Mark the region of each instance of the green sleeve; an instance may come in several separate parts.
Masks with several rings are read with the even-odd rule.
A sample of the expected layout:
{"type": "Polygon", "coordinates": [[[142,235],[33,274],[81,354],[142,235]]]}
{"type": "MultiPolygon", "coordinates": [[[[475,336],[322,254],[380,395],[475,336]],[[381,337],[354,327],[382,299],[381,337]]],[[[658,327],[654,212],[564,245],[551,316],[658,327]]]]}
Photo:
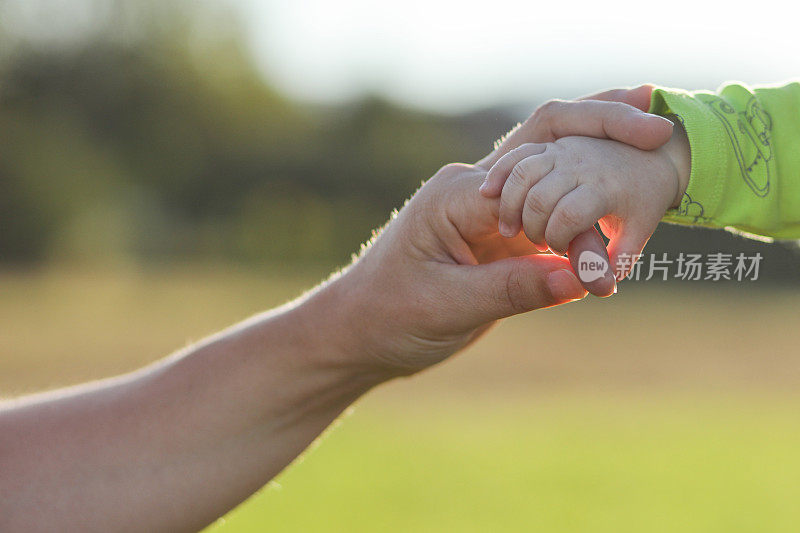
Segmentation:
{"type": "Polygon", "coordinates": [[[742,84],[728,84],[715,93],[703,91],[691,92],[669,89],[656,89],[653,94],[650,111],[657,114],[675,116],[684,125],[691,148],[691,171],[688,186],[679,208],[669,210],[663,220],[673,223],[721,228],[779,239],[800,239],[800,83],[794,82],[786,85],[751,89],[742,84]]]}

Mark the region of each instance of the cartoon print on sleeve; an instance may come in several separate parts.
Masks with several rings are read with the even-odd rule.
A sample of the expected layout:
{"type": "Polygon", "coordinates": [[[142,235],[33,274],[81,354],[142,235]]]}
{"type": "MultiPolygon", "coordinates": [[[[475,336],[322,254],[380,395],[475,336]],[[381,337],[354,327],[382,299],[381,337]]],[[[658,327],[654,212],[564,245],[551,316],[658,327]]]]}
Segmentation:
{"type": "Polygon", "coordinates": [[[721,97],[708,94],[701,94],[697,97],[705,103],[722,123],[731,141],[743,179],[750,189],[759,197],[765,197],[769,194],[771,176],[774,172],[774,155],[772,149],[770,135],[772,128],[772,119],[768,112],[762,108],[757,99],[751,95],[744,110],[739,112],[721,97]]]}
{"type": "Polygon", "coordinates": [[[678,215],[692,218],[694,223],[700,223],[707,222],[707,218],[704,215],[704,209],[701,203],[694,201],[688,193],[685,193],[681,199],[680,205],[677,209],[678,215]]]}

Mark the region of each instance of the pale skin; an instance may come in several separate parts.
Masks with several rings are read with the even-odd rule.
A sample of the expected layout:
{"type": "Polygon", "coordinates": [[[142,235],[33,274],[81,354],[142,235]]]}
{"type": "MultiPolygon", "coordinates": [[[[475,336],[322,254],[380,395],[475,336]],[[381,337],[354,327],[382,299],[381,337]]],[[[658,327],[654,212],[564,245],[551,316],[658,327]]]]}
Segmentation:
{"type": "MultiPolygon", "coordinates": [[[[630,141],[629,131],[638,131],[635,142],[642,148],[656,148],[668,140],[670,131],[649,116],[605,101],[538,111],[491,154],[475,165],[455,164],[444,167],[419,190],[353,265],[295,302],[237,324],[136,373],[95,383],[7,402],[0,406],[0,531],[192,531],[204,527],[248,497],[299,455],[343,410],[371,388],[394,377],[410,374],[442,361],[482,335],[497,319],[582,298],[587,294],[562,256],[539,254],[524,236],[508,240],[497,233],[499,200],[482,197],[477,191],[489,168],[508,151],[526,142],[548,142],[564,134],[600,134],[630,141]]],[[[643,109],[651,87],[597,94],[604,100],[621,100],[643,109]]],[[[581,239],[581,246],[601,252],[603,243],[593,231],[581,239]]]]}
{"type": "Polygon", "coordinates": [[[625,276],[668,209],[679,205],[688,183],[691,165],[688,139],[682,127],[677,124],[668,143],[654,150],[643,150],[612,140],[577,136],[565,137],[549,143],[526,143],[505,154],[490,169],[479,191],[488,198],[500,198],[498,230],[501,235],[512,239],[522,230],[527,238],[540,250],[549,249],[558,254],[564,254],[573,239],[599,222],[604,234],[610,239],[608,249],[611,265],[615,267],[617,280],[625,276]]]}

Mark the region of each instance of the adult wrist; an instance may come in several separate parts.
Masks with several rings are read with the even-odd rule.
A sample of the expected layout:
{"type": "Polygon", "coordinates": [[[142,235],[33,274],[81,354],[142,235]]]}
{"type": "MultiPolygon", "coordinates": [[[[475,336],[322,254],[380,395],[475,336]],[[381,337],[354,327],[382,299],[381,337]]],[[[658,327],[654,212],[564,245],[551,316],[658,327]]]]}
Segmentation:
{"type": "Polygon", "coordinates": [[[363,318],[371,312],[358,303],[364,299],[356,287],[348,288],[350,280],[348,275],[349,270],[343,274],[337,275],[324,283],[304,297],[288,312],[292,322],[302,333],[301,343],[305,360],[312,367],[339,375],[343,380],[365,391],[394,377],[392,373],[378,365],[370,354],[372,350],[368,327],[363,318]]]}

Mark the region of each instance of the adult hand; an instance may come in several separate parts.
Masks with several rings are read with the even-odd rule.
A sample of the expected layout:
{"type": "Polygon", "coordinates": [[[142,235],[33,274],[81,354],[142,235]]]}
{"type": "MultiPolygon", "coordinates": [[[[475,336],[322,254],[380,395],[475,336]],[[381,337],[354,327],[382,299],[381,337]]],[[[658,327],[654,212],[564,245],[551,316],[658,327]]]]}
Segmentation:
{"type": "MultiPolygon", "coordinates": [[[[393,374],[411,373],[441,361],[482,334],[497,319],[582,298],[586,293],[564,257],[539,253],[523,234],[508,240],[497,233],[498,200],[485,198],[477,191],[493,161],[524,142],[542,142],[568,135],[604,136],[630,143],[641,148],[654,148],[669,140],[672,123],[641,111],[652,87],[645,87],[601,93],[592,98],[621,100],[635,105],[603,101],[556,102],[541,107],[490,154],[475,165],[453,164],[445,166],[413,196],[351,267],[312,297],[321,313],[336,313],[336,322],[344,318],[346,326],[332,328],[346,357],[393,374]]],[[[605,255],[605,245],[595,231],[580,237],[580,248],[605,255]]]]}
{"type": "Polygon", "coordinates": [[[525,143],[540,143],[551,142],[563,137],[575,135],[612,139],[645,150],[657,149],[668,141],[672,133],[673,125],[671,121],[659,116],[646,113],[654,86],[648,83],[631,89],[614,89],[583,97],[574,101],[552,100],[542,105],[524,122],[510,132],[499,142],[494,150],[475,164],[488,171],[502,156],[525,143]]]}
{"type": "MultiPolygon", "coordinates": [[[[643,150],[653,150],[665,144],[672,137],[673,123],[662,117],[645,113],[649,106],[653,85],[646,84],[632,89],[614,89],[592,95],[573,101],[553,100],[539,107],[536,112],[499,142],[495,150],[476,164],[488,170],[502,158],[501,165],[505,168],[512,168],[524,158],[540,151],[540,146],[528,144],[550,142],[566,136],[578,135],[616,140],[643,150]]],[[[614,270],[610,264],[603,278],[584,283],[584,287],[597,296],[610,296],[616,289],[614,270]]],[[[584,244],[593,242],[600,234],[594,229],[590,229],[571,242],[569,252],[573,264],[577,264],[582,253],[588,249],[584,244]]],[[[601,221],[602,230],[611,241],[612,248],[618,249],[619,227],[601,221]]],[[[498,184],[487,181],[480,186],[485,196],[499,196],[498,184]]]]}

